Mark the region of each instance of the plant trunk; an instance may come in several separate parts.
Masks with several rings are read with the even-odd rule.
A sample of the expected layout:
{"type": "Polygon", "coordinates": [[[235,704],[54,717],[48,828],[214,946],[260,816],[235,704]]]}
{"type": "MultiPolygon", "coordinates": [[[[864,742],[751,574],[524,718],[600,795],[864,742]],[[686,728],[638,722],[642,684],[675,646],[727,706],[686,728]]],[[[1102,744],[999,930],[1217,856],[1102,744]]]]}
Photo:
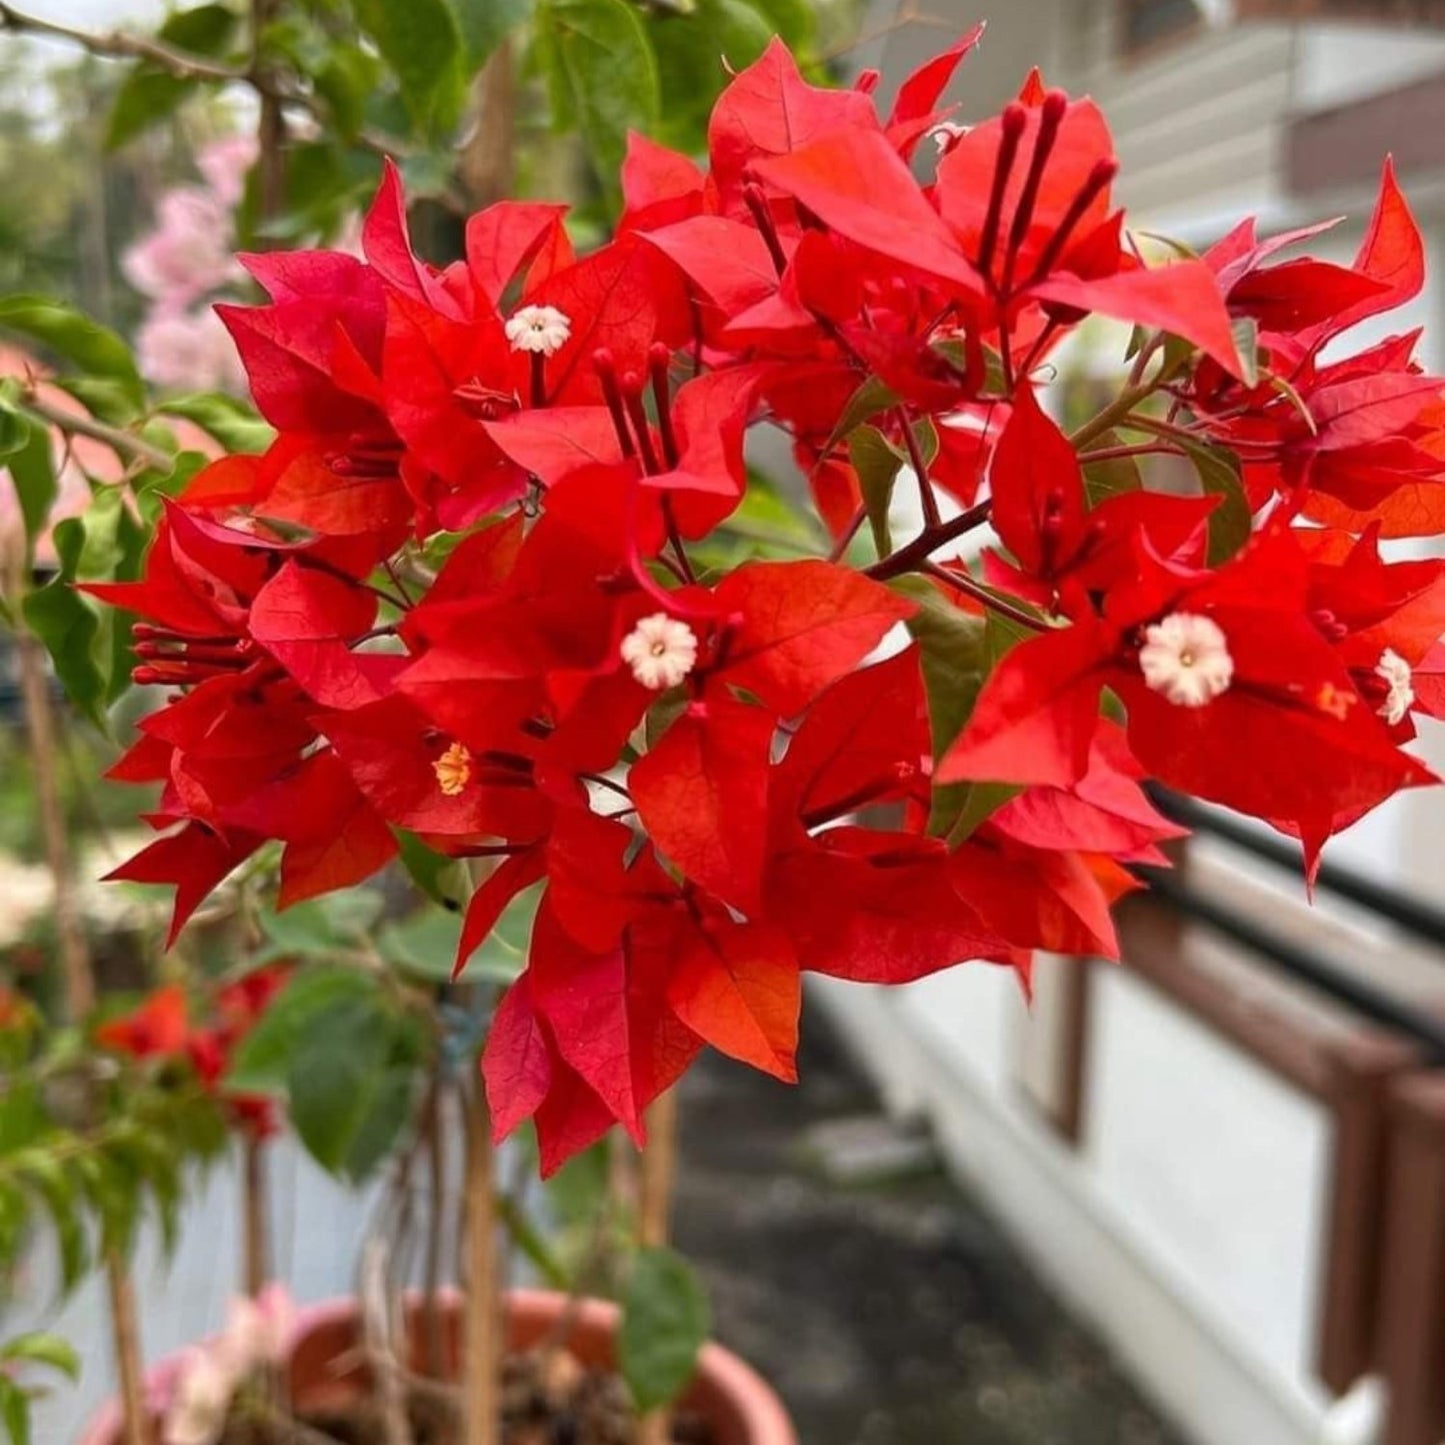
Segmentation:
{"type": "Polygon", "coordinates": [[[95,987],[67,836],[67,824],[60,794],[57,746],[43,648],[33,635],[21,628],[16,635],[23,705],[32,761],[35,792],[44,847],[54,890],[53,912],[68,1015],[72,1022],[80,1025],[95,1007],[95,987]]]}
{"type": "MultiPolygon", "coordinates": [[[[653,1103],[647,1114],[647,1143],[641,1156],[638,1222],[638,1243],[645,1248],[657,1248],[667,1245],[670,1235],[671,1204],[676,1170],[678,1125],[676,1090],[668,1090],[653,1103]]],[[[668,1445],[672,1437],[670,1410],[664,1406],[648,1413],[639,1422],[638,1445],[668,1445]]]]}
{"type": "Polygon", "coordinates": [[[516,70],[511,37],[502,40],[473,81],[473,124],[458,153],[458,174],[469,201],[478,209],[511,196],[515,170],[515,133],[516,70]]]}
{"type": "Polygon", "coordinates": [[[276,17],[279,7],[278,0],[252,0],[251,26],[252,58],[250,80],[258,98],[257,144],[258,219],[262,233],[260,243],[267,248],[275,242],[265,234],[267,225],[281,215],[285,207],[285,157],[286,123],[282,104],[275,90],[274,76],[263,55],[262,39],[264,30],[276,17]]]}
{"type": "Polygon", "coordinates": [[[497,1243],[498,1216],[494,1154],[490,1134],[490,1122],[480,1078],[463,1090],[466,1125],[466,1156],[463,1201],[466,1248],[462,1356],[464,1445],[500,1445],[501,1423],[502,1310],[500,1306],[497,1243]]]}
{"type": "MultiPolygon", "coordinates": [[[[69,1020],[81,1027],[95,1006],[95,982],[78,898],[60,789],[55,728],[43,651],[38,641],[21,626],[16,633],[22,696],[41,828],[54,890],[53,910],[69,1020]]],[[[106,1253],[105,1266],[117,1372],[123,1409],[125,1445],[147,1445],[143,1374],[133,1288],[124,1258],[115,1250],[106,1253]]]]}
{"type": "Polygon", "coordinates": [[[266,1187],[265,1142],[250,1133],[244,1133],[242,1145],[244,1250],[243,1265],[244,1292],[253,1300],[259,1295],[271,1277],[268,1207],[268,1192],[266,1187]]]}

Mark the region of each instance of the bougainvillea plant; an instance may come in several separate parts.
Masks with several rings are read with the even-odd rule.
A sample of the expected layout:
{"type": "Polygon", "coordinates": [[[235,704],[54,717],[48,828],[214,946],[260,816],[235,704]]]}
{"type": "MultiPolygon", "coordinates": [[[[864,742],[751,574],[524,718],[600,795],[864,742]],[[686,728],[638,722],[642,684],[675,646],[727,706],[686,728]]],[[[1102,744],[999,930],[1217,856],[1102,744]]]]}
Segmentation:
{"type": "Polygon", "coordinates": [[[465,259],[438,271],[412,252],[398,175],[389,170],[363,228],[363,258],[318,250],[243,258],[270,303],[221,308],[275,443],[207,466],[166,509],[141,581],[91,588],[135,615],[136,682],[167,690],[114,775],[163,786],[154,841],[114,876],[176,885],[173,936],[214,886],[264,843],[280,841],[282,904],[349,886],[418,847],[475,866],[458,970],[518,893],[541,885],[526,967],[497,1009],[482,1065],[497,1136],[534,1117],[547,1171],[618,1123],[640,1138],[644,1111],[706,1045],[791,1080],[803,972],[897,984],[973,959],[1028,973],[1031,951],[1114,953],[1110,907],[1178,831],[1145,798],[1147,778],[1263,819],[1300,839],[1310,868],[1328,836],[1431,773],[1407,752],[1414,711],[1445,712],[1445,562],[1385,560],[1381,539],[1445,532],[1445,405],[1405,334],[1353,354],[1340,334],[1411,299],[1423,285],[1421,239],[1390,169],[1355,263],[1276,256],[1314,231],[1260,240],[1246,221],[1201,256],[1146,264],[1110,195],[1118,164],[1100,110],[1031,79],[1001,115],[964,129],[936,107],[973,34],[911,76],[880,119],[867,75],[850,91],[815,89],[778,42],[724,91],[709,124],[710,168],[634,136],[621,172],[625,209],[611,242],[575,256],[559,206],[503,201],[468,221],[465,259]],[[738,514],[764,485],[747,466],[750,436],[786,438],[818,540],[813,555],[762,556],[739,545],[738,514]],[[1133,325],[1115,394],[1070,436],[1049,415],[1055,350],[1091,315],[1133,325]],[[922,530],[896,542],[889,512],[894,489],[916,489],[922,530]],[[1159,458],[1172,459],[1173,492],[1139,485],[1159,458]]]}

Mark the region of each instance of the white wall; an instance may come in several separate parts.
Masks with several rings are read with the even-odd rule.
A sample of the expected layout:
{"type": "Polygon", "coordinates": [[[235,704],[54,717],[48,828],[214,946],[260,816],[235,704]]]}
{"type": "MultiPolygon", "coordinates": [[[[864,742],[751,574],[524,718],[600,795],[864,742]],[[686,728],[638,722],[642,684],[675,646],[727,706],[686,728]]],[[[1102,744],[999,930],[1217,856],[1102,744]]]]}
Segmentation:
{"type": "Polygon", "coordinates": [[[1296,111],[1307,112],[1330,109],[1408,84],[1445,69],[1445,34],[1401,25],[1378,29],[1359,24],[1314,22],[1299,27],[1294,97],[1296,111]]]}
{"type": "Polygon", "coordinates": [[[1087,1053],[1090,1063],[1081,1162],[1126,1221],[1140,1256],[1186,1278],[1197,1297],[1225,1328],[1272,1368],[1307,1389],[1313,1383],[1330,1139],[1329,1118],[1317,1102],[1277,1077],[1125,970],[1098,967],[1092,976],[1087,1053]]]}

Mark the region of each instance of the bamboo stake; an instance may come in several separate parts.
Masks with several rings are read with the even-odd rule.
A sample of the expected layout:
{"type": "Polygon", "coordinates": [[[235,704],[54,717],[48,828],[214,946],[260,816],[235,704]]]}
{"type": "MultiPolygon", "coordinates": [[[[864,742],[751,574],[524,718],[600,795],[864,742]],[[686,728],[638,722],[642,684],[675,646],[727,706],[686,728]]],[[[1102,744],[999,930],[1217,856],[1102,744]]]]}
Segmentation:
{"type": "Polygon", "coordinates": [[[429,1163],[429,1192],[425,1244],[423,1319],[424,1323],[427,1369],[435,1379],[443,1378],[446,1366],[440,1300],[446,1183],[445,1098],[439,1062],[425,1108],[429,1163]]]}
{"type": "Polygon", "coordinates": [[[638,1239],[643,1247],[661,1247],[669,1241],[672,1195],[676,1169],[678,1118],[675,1090],[668,1090],[649,1107],[646,1118],[648,1141],[641,1154],[638,1220],[638,1239]]]}
{"type": "Polygon", "coordinates": [[[245,1293],[253,1300],[259,1295],[271,1277],[271,1268],[265,1150],[266,1146],[263,1140],[248,1132],[243,1135],[242,1151],[243,1185],[243,1224],[244,1234],[243,1277],[245,1293]]]}
{"type": "Polygon", "coordinates": [[[54,723],[48,693],[48,682],[41,643],[22,627],[16,633],[21,689],[43,842],[54,889],[54,919],[65,990],[68,1016],[73,1023],[80,1023],[95,1007],[95,988],[69,851],[64,811],[59,789],[59,771],[54,723]]]}
{"type": "Polygon", "coordinates": [[[465,1188],[463,1194],[466,1264],[462,1349],[463,1423],[465,1445],[501,1445],[501,1310],[497,1248],[498,1216],[494,1154],[490,1136],[490,1122],[480,1078],[463,1091],[466,1132],[465,1188]]]}
{"type": "Polygon", "coordinates": [[[144,1406],[144,1385],[141,1347],[136,1320],[136,1307],[133,1283],[125,1260],[116,1250],[107,1253],[105,1262],[114,1347],[123,1411],[124,1445],[148,1445],[149,1437],[144,1406]]]}
{"type": "MultiPolygon", "coordinates": [[[[54,915],[69,1019],[80,1025],[94,1008],[96,991],[91,961],[77,894],[65,818],[60,792],[54,719],[49,700],[47,675],[41,645],[22,625],[16,631],[22,697],[45,852],[54,887],[54,915]]],[[[105,1265],[116,1363],[124,1420],[124,1445],[147,1445],[143,1374],[133,1286],[125,1261],[116,1250],[106,1253],[105,1265]]]]}
{"type": "MultiPolygon", "coordinates": [[[[671,1209],[677,1161],[678,1131],[678,1112],[676,1090],[670,1090],[657,1098],[647,1112],[647,1142],[641,1154],[639,1187],[638,1240],[643,1248],[658,1248],[666,1245],[670,1237],[671,1209]]],[[[671,1410],[665,1406],[648,1413],[639,1422],[638,1445],[668,1445],[672,1438],[671,1410]]]]}

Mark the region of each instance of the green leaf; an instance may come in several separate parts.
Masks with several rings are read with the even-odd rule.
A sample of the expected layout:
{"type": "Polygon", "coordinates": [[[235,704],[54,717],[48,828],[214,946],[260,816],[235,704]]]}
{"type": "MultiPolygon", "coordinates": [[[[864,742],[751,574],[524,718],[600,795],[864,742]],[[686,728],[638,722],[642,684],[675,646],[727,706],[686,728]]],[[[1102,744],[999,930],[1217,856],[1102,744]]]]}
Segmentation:
{"type": "Polygon", "coordinates": [[[21,608],[28,625],[49,651],[57,674],[72,704],[103,732],[107,728],[105,707],[123,689],[130,665],[129,629],[124,614],[100,607],[74,588],[75,582],[123,580],[137,576],[147,536],[127,505],[123,488],[101,485],[84,513],[57,523],[52,534],[61,568],[55,579],[24,597],[21,608]]]}
{"type": "Polygon", "coordinates": [[[62,576],[25,596],[21,606],[26,623],[50,654],[57,676],[73,706],[97,726],[105,730],[104,706],[109,680],[97,660],[96,642],[102,626],[90,603],[62,576]]]}
{"type": "Polygon", "coordinates": [[[59,1161],[41,1144],[21,1154],[11,1156],[12,1171],[24,1181],[45,1206],[55,1235],[61,1269],[62,1286],[67,1293],[81,1280],[90,1261],[86,1235],[77,1210],[77,1186],[59,1161]]]}
{"type": "Polygon", "coordinates": [[[1258,323],[1252,316],[1233,319],[1231,326],[1236,350],[1241,366],[1241,374],[1246,384],[1252,389],[1258,384],[1259,370],[1258,323]]]}
{"type": "MultiPolygon", "coordinates": [[[[143,60],[132,69],[117,91],[110,115],[106,143],[113,150],[171,115],[188,95],[200,86],[217,82],[178,77],[143,60]]],[[[172,14],[159,29],[158,38],[171,48],[210,60],[225,56],[237,34],[240,16],[226,4],[205,4],[172,14]]]]}
{"type": "Polygon", "coordinates": [[[816,26],[816,10],[812,0],[750,0],[751,6],[763,16],[765,23],[784,40],[795,53],[802,53],[812,42],[816,26]]]}
{"type": "Polygon", "coordinates": [[[444,131],[456,122],[465,93],[461,61],[462,41],[456,16],[446,0],[351,0],[358,24],[371,38],[395,76],[408,111],[420,129],[433,134],[444,131]]]}
{"type": "Polygon", "coordinates": [[[697,0],[690,14],[663,13],[653,17],[647,31],[656,53],[660,83],[661,114],[660,139],[688,152],[704,149],[708,119],[717,94],[731,72],[741,71],[759,57],[774,33],[775,26],[745,0],[697,0]]]}
{"type": "Polygon", "coordinates": [[[115,333],[73,308],[43,296],[16,294],[0,298],[0,326],[31,338],[93,377],[105,378],[114,383],[116,395],[128,401],[134,413],[145,405],[145,388],[127,344],[115,333]]]}
{"type": "MultiPolygon", "coordinates": [[[[462,925],[462,914],[428,907],[417,910],[403,920],[387,922],[377,934],[376,949],[387,961],[419,977],[434,982],[450,982],[462,925]]],[[[524,890],[511,900],[491,932],[471,954],[466,967],[466,982],[512,983],[522,971],[539,896],[539,886],[524,890]]]]}
{"type": "Polygon", "coordinates": [[[356,887],[298,903],[282,912],[263,912],[259,919],[261,929],[276,952],[292,956],[325,955],[355,947],[364,937],[381,913],[385,902],[374,889],[356,887]]]}
{"type": "Polygon", "coordinates": [[[398,843],[400,860],[412,880],[429,898],[451,912],[459,911],[468,892],[468,881],[464,863],[431,849],[412,832],[394,827],[393,832],[398,843]]]}
{"type": "Polygon", "coordinates": [[[854,428],[881,412],[898,403],[898,396],[878,377],[870,376],[857,389],[849,399],[824,448],[824,453],[829,453],[852,432],[854,428]]]}
{"type": "Polygon", "coordinates": [[[81,1365],[79,1355],[68,1342],[53,1334],[33,1332],[18,1336],[0,1346],[0,1361],[30,1363],[44,1365],[60,1373],[73,1382],[79,1379],[81,1365]]]}
{"type": "MultiPolygon", "coordinates": [[[[1091,462],[1086,452],[1080,457],[1086,500],[1091,509],[1110,497],[1142,488],[1142,479],[1136,459],[1132,457],[1117,457],[1091,462]]],[[[1096,450],[1111,448],[1119,444],[1118,433],[1110,432],[1099,439],[1096,450]]]]}
{"type": "Polygon", "coordinates": [[[450,0],[463,45],[468,69],[474,72],[480,68],[506,36],[529,19],[534,7],[534,0],[450,0]]]}
{"type": "Polygon", "coordinates": [[[6,463],[19,504],[25,529],[29,555],[33,555],[33,545],[48,524],[50,513],[58,493],[58,485],[54,469],[49,430],[42,422],[20,422],[25,431],[23,443],[11,452],[6,463]]]}
{"type": "Polygon", "coordinates": [[[227,1086],[237,1092],[281,1094],[285,1090],[293,1053],[313,1022],[360,1001],[373,1001],[378,991],[379,981],[372,975],[352,967],[328,966],[305,969],[295,975],[271,1004],[255,1027],[245,1036],[233,1056],[226,1077],[227,1086]]]}
{"type": "Polygon", "coordinates": [[[221,393],[196,393],[168,399],[160,406],[161,416],[182,418],[193,422],[231,453],[260,453],[269,446],[275,434],[273,428],[261,419],[252,407],[237,399],[221,393]]]}
{"type": "Polygon", "coordinates": [[[400,1020],[388,1011],[379,996],[351,999],[310,1020],[297,1039],[288,1074],[289,1117],[302,1141],[317,1162],[330,1172],[356,1180],[364,1178],[387,1153],[409,1114],[414,1073],[397,1055],[405,1041],[400,1020]]]}
{"type": "Polygon", "coordinates": [[[638,1252],[628,1286],[618,1343],[619,1365],[639,1410],[645,1412],[667,1404],[680,1393],[694,1374],[697,1356],[710,1330],[710,1313],[704,1289],[692,1268],[680,1255],[670,1249],[648,1249],[638,1252]]]}
{"type": "Polygon", "coordinates": [[[1210,566],[1217,566],[1236,554],[1248,540],[1252,527],[1252,515],[1243,486],[1238,458],[1226,448],[1178,439],[1194,464],[1204,493],[1223,498],[1209,518],[1207,559],[1210,566]]]}
{"type": "Polygon", "coordinates": [[[612,203],[619,197],[618,172],[625,153],[627,131],[632,128],[650,132],[656,128],[660,114],[660,85],[657,62],[637,11],[624,0],[539,0],[536,16],[536,54],[547,83],[554,129],[576,129],[585,143],[593,168],[612,203]]]}
{"type": "Polygon", "coordinates": [[[331,120],[340,137],[349,142],[354,141],[366,121],[366,107],[381,78],[382,68],[374,56],[356,47],[336,45],[328,48],[325,60],[313,73],[313,81],[317,92],[325,103],[331,120]]]}
{"type": "Polygon", "coordinates": [[[10,1445],[30,1445],[30,1398],[27,1392],[6,1375],[0,1372],[0,1421],[4,1426],[10,1445]]]}
{"type": "Polygon", "coordinates": [[[422,978],[443,983],[450,980],[462,923],[461,914],[435,908],[424,908],[416,911],[403,920],[387,922],[379,931],[376,940],[377,951],[390,963],[422,978]]]}
{"type": "Polygon", "coordinates": [[[154,125],[169,117],[199,85],[199,81],[178,76],[140,64],[131,71],[118,89],[111,109],[105,143],[108,150],[118,149],[154,125]]]}
{"type": "MultiPolygon", "coordinates": [[[[985,620],[954,607],[932,586],[922,578],[900,578],[893,586],[919,604],[919,610],[906,626],[918,644],[935,758],[940,758],[956,738],[971,713],[990,667],[985,620]]],[[[927,831],[933,836],[950,837],[969,798],[969,783],[935,786],[927,831]]]]}
{"type": "Polygon", "coordinates": [[[893,546],[889,516],[895,483],[904,462],[904,455],[894,448],[878,428],[866,424],[855,428],[848,438],[849,458],[856,473],[878,555],[885,556],[892,552],[893,546]]]}

